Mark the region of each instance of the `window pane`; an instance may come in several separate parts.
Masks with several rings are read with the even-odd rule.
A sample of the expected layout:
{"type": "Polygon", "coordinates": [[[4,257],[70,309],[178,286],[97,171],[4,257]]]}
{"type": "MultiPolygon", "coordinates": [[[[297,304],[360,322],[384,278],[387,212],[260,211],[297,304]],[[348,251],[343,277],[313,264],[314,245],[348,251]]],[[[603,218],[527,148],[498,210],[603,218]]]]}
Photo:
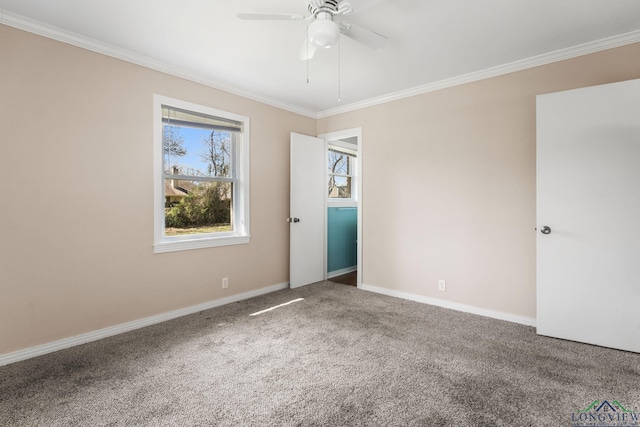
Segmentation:
{"type": "Polygon", "coordinates": [[[336,174],[351,174],[351,163],[353,156],[336,150],[328,149],[328,172],[336,174]]]}
{"type": "Polygon", "coordinates": [[[176,174],[198,176],[232,177],[232,133],[227,131],[212,130],[164,124],[163,131],[164,170],[166,174],[176,174]]]}
{"type": "Polygon", "coordinates": [[[329,177],[328,198],[345,198],[349,199],[352,198],[351,183],[351,177],[331,176],[329,177]]]}
{"type": "Polygon", "coordinates": [[[231,209],[232,203],[233,185],[229,182],[213,182],[189,180],[179,180],[165,179],[164,191],[165,195],[165,236],[222,232],[232,231],[232,214],[231,209]]]}

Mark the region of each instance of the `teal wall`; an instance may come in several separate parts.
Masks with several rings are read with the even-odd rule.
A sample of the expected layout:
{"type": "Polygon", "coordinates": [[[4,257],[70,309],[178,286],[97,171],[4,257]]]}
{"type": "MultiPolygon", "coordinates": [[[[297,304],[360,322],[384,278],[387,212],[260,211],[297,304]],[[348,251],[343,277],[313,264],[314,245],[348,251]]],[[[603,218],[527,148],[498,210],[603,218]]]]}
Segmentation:
{"type": "Polygon", "coordinates": [[[327,247],[328,251],[327,258],[327,269],[329,273],[334,271],[357,266],[357,208],[337,207],[328,207],[328,228],[327,247]]]}

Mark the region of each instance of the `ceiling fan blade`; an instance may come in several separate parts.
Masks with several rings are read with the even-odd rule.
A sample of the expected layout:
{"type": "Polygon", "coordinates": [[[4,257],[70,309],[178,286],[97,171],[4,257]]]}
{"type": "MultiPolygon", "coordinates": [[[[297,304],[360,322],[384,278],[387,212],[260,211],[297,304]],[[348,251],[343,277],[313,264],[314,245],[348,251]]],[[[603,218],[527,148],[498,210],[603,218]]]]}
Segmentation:
{"type": "Polygon", "coordinates": [[[340,25],[340,32],[346,36],[367,46],[373,49],[379,49],[386,43],[387,37],[370,30],[364,28],[357,25],[346,22],[342,22],[340,25]]]}
{"type": "Polygon", "coordinates": [[[301,47],[298,54],[298,58],[301,60],[309,60],[313,58],[317,49],[317,45],[311,42],[308,37],[307,37],[301,47]]]}
{"type": "Polygon", "coordinates": [[[279,21],[297,21],[306,20],[309,18],[302,15],[296,14],[284,14],[246,13],[240,13],[236,15],[238,19],[245,20],[256,20],[279,21]]]}

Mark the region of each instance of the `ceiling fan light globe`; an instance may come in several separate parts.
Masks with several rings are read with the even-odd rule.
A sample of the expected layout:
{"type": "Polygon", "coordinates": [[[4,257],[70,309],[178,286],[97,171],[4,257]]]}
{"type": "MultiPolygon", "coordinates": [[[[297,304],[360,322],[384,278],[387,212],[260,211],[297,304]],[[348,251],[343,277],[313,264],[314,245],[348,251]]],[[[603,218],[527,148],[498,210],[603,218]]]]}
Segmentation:
{"type": "Polygon", "coordinates": [[[336,44],[340,33],[338,24],[331,20],[317,19],[310,24],[309,31],[309,40],[313,43],[320,47],[328,48],[336,44]]]}

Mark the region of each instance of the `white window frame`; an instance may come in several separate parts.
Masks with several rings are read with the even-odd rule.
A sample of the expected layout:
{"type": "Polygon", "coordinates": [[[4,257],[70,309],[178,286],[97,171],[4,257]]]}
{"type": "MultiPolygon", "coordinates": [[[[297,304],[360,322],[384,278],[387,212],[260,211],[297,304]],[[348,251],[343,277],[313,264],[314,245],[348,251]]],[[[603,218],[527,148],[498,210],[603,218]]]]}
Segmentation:
{"type": "Polygon", "coordinates": [[[154,130],[154,253],[161,253],[250,243],[250,182],[249,178],[250,164],[250,121],[248,117],[156,94],[153,98],[154,106],[154,118],[153,122],[154,130]],[[234,172],[233,183],[233,216],[232,223],[234,228],[233,232],[227,232],[171,236],[165,236],[165,207],[163,153],[163,134],[162,109],[164,105],[205,114],[242,123],[243,131],[239,137],[234,136],[235,158],[232,168],[234,172]]]}
{"type": "MultiPolygon", "coordinates": [[[[353,157],[354,158],[349,160],[350,164],[349,166],[351,173],[349,174],[335,174],[328,171],[328,167],[326,168],[327,172],[327,186],[331,177],[331,176],[346,177],[351,178],[351,198],[334,198],[327,196],[327,200],[331,205],[344,204],[351,204],[358,201],[358,154],[357,147],[352,144],[338,140],[336,141],[332,141],[327,144],[327,157],[330,150],[342,152],[353,157]]],[[[325,163],[327,163],[327,159],[325,159],[325,163]]]]}

